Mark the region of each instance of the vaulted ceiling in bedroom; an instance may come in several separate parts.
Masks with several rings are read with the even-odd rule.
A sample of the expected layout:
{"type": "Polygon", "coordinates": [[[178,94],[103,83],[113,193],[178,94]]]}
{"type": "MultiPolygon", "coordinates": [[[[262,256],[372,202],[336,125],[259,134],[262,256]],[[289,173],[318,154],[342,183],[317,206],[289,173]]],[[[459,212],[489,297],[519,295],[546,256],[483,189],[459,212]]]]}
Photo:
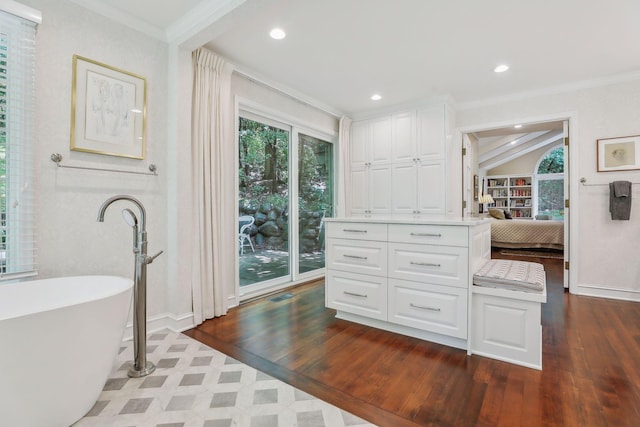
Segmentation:
{"type": "Polygon", "coordinates": [[[562,121],[556,121],[533,124],[526,124],[495,129],[473,132],[472,134],[478,142],[478,151],[477,156],[479,170],[490,170],[526,154],[544,147],[551,147],[561,142],[564,134],[562,121]]]}

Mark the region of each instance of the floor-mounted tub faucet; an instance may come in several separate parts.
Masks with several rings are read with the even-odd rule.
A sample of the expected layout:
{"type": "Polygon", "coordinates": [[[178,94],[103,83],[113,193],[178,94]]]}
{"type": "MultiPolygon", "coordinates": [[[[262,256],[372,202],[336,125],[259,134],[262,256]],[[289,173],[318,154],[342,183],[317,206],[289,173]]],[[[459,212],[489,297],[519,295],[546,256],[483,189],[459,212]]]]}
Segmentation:
{"type": "Polygon", "coordinates": [[[122,213],[125,220],[133,229],[133,252],[135,256],[134,287],[134,316],[133,320],[134,340],[134,361],[128,372],[128,376],[136,378],[148,375],[155,371],[155,365],[151,362],[146,360],[146,266],[163,252],[163,250],[152,256],[147,256],[146,212],[142,203],[135,198],[125,195],[116,195],[106,200],[100,207],[97,220],[103,223],[106,210],[113,202],[121,200],[128,200],[139,208],[140,221],[130,209],[124,209],[122,213]]]}

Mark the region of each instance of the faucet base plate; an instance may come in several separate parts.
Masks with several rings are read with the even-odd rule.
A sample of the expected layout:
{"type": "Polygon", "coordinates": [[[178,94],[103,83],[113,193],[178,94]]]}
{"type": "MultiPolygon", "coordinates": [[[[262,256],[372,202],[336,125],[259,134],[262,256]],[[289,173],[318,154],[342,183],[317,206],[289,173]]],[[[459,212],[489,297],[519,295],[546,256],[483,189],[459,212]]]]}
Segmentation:
{"type": "Polygon", "coordinates": [[[135,369],[135,363],[132,362],[127,374],[130,378],[138,378],[146,376],[154,372],[156,367],[152,362],[148,361],[143,369],[135,369]]]}

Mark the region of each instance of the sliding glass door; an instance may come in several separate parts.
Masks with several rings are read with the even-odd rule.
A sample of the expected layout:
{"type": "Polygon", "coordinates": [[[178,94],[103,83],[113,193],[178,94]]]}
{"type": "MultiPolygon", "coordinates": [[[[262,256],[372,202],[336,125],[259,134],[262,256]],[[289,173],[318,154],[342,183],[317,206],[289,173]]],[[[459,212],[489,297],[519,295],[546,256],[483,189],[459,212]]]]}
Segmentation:
{"type": "Polygon", "coordinates": [[[238,133],[238,272],[241,296],[254,296],[302,279],[324,267],[324,219],[333,215],[333,144],[310,134],[300,132],[292,126],[248,112],[241,112],[238,133]]]}
{"type": "Polygon", "coordinates": [[[299,221],[298,270],[300,274],[325,267],[324,248],[324,219],[333,215],[333,144],[304,134],[298,134],[298,215],[299,221]]]}

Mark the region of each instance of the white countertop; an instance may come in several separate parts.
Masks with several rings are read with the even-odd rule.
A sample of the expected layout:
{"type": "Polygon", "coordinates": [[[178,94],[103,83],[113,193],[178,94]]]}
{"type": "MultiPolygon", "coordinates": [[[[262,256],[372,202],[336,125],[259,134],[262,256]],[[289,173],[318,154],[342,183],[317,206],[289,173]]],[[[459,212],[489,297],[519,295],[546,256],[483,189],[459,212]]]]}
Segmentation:
{"type": "Polygon", "coordinates": [[[448,216],[406,215],[372,215],[370,216],[358,216],[330,218],[324,218],[324,221],[329,222],[371,223],[402,224],[437,225],[473,226],[491,222],[493,218],[475,217],[448,216]]]}

